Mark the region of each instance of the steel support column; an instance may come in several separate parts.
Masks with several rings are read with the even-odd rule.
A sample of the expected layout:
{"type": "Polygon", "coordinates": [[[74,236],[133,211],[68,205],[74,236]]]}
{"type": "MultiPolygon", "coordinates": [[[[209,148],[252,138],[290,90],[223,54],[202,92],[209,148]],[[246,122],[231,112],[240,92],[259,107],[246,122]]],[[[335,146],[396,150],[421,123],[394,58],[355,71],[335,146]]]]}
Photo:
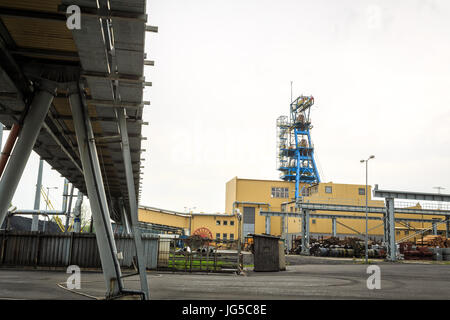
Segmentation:
{"type": "Polygon", "coordinates": [[[270,216],[266,216],[265,219],[265,232],[266,234],[270,234],[271,227],[270,222],[271,222],[270,220],[270,216]]]}
{"type": "Polygon", "coordinates": [[[24,170],[30,155],[50,106],[56,93],[56,84],[49,81],[41,81],[38,91],[34,97],[27,114],[17,140],[15,144],[13,152],[1,177],[0,182],[0,226],[3,223],[15,192],[24,170]]]}
{"type": "Polygon", "coordinates": [[[118,204],[119,202],[119,209],[121,213],[121,217],[123,230],[122,234],[131,234],[131,232],[127,214],[126,211],[123,201],[123,199],[119,199],[118,204]]]}
{"type": "Polygon", "coordinates": [[[116,113],[118,118],[121,140],[122,149],[127,185],[130,213],[131,226],[135,242],[137,259],[141,285],[141,289],[145,296],[145,299],[149,299],[149,292],[147,280],[146,265],[144,255],[144,250],[139,226],[137,201],[131,156],[126,119],[126,113],[124,108],[116,108],[116,113]]]}
{"type": "Polygon", "coordinates": [[[336,237],[337,233],[336,218],[332,218],[332,236],[335,237],[336,237]]]}
{"type": "Polygon", "coordinates": [[[83,199],[83,194],[79,190],[73,212],[74,219],[73,228],[73,232],[79,233],[81,230],[81,210],[83,199]]]}
{"type": "Polygon", "coordinates": [[[449,217],[446,217],[446,238],[449,238],[450,236],[450,221],[449,217]]]}
{"type": "Polygon", "coordinates": [[[72,183],[71,191],[69,197],[69,202],[68,204],[66,217],[65,226],[64,232],[68,232],[69,226],[70,217],[72,204],[74,188],[74,186],[72,183]]]}
{"type": "Polygon", "coordinates": [[[77,86],[72,86],[70,92],[69,99],[79,150],[87,192],[91,207],[93,219],[103,272],[107,290],[106,294],[107,298],[113,297],[119,295],[122,291],[123,287],[119,262],[117,256],[117,250],[110,220],[110,215],[102,176],[92,127],[89,116],[85,107],[82,102],[80,94],[77,86]]]}
{"type": "Polygon", "coordinates": [[[392,261],[397,261],[397,250],[395,238],[395,228],[394,205],[394,198],[385,198],[386,205],[385,228],[385,234],[387,250],[387,260],[392,261]]]}
{"type": "Polygon", "coordinates": [[[310,230],[309,222],[310,214],[309,210],[306,210],[302,209],[302,220],[301,218],[302,226],[302,234],[301,253],[305,255],[309,255],[309,245],[310,235],[309,228],[310,230]]]}
{"type": "MultiPolygon", "coordinates": [[[[42,184],[43,164],[44,160],[40,159],[39,165],[37,182],[35,195],[34,210],[39,210],[40,208],[40,201],[42,184]]],[[[39,216],[40,215],[36,214],[32,216],[32,220],[31,231],[38,231],[39,223],[39,216]]]]}
{"type": "Polygon", "coordinates": [[[437,235],[437,226],[436,222],[433,222],[432,225],[432,229],[433,235],[437,235]]]}

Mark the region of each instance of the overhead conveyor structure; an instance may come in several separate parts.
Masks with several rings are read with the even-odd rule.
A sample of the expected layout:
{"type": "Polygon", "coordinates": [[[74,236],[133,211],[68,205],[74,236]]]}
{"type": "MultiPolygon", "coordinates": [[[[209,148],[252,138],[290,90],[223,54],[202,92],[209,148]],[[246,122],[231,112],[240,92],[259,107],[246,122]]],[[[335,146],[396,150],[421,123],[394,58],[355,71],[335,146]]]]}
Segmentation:
{"type": "MultiPolygon", "coordinates": [[[[412,208],[395,208],[394,199],[418,200],[444,202],[450,202],[450,195],[440,194],[379,190],[376,184],[373,193],[375,197],[385,198],[385,207],[367,207],[368,214],[377,214],[382,216],[369,216],[367,220],[377,220],[382,222],[384,233],[384,240],[387,250],[387,259],[391,261],[397,261],[397,243],[395,237],[395,222],[422,222],[431,223],[435,231],[437,223],[445,223],[447,236],[450,234],[450,208],[444,207],[434,209],[412,208]],[[429,215],[442,217],[440,220],[409,217],[396,217],[395,214],[419,215],[424,216],[429,215]]],[[[291,201],[299,208],[299,212],[278,212],[266,210],[260,210],[259,214],[266,217],[274,216],[299,218],[301,222],[302,245],[301,250],[302,254],[309,254],[309,243],[310,233],[309,228],[310,222],[310,218],[325,219],[332,219],[332,234],[336,237],[336,224],[338,219],[367,219],[362,215],[349,215],[314,213],[318,211],[356,213],[366,213],[366,206],[347,205],[327,203],[299,202],[291,201]]]]}
{"type": "Polygon", "coordinates": [[[107,291],[105,296],[113,298],[129,294],[137,294],[147,299],[149,295],[140,233],[138,227],[137,211],[140,189],[142,141],[146,138],[141,135],[143,108],[150,103],[143,99],[144,88],[152,84],[144,79],[144,66],[154,66],[153,61],[146,60],[145,47],[145,35],[147,31],[157,32],[157,27],[147,25],[146,0],[45,0],[41,1],[1,0],[0,5],[0,121],[6,128],[12,129],[7,145],[13,151],[8,159],[9,150],[1,154],[0,165],[6,162],[0,181],[0,226],[7,215],[7,211],[32,150],[64,177],[83,194],[87,195],[90,202],[107,291]],[[130,221],[130,229],[134,236],[141,283],[140,292],[125,289],[119,264],[111,224],[111,219],[117,222],[130,221]],[[76,5],[81,15],[79,29],[69,29],[66,21],[77,11],[70,11],[76,5]]]}

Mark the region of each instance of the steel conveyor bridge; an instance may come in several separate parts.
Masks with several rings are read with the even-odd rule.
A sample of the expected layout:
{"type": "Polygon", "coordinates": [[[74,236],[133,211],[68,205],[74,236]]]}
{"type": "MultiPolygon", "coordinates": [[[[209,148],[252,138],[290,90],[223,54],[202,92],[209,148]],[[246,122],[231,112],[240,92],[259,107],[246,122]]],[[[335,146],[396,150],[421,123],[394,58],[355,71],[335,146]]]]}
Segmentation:
{"type": "Polygon", "coordinates": [[[143,108],[150,103],[143,100],[144,87],[152,85],[144,79],[144,65],[153,65],[153,61],[146,60],[145,47],[145,32],[157,32],[157,27],[147,25],[146,0],[0,0],[0,121],[6,128],[11,130],[0,160],[0,226],[4,220],[18,184],[32,150],[89,198],[107,290],[106,297],[113,298],[131,294],[136,294],[147,299],[149,295],[137,213],[142,163],[142,143],[143,108]],[[136,292],[124,288],[110,220],[119,221],[130,220],[135,239],[142,291],[136,292]],[[74,28],[67,20],[79,18],[79,28],[74,28]]]}

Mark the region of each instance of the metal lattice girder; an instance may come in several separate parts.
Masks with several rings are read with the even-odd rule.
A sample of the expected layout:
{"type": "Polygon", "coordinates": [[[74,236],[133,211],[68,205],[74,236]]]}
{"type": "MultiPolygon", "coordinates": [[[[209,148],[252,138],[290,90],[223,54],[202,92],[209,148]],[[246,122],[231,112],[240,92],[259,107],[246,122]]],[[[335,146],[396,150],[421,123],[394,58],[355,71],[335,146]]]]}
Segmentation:
{"type": "MultiPolygon", "coordinates": [[[[367,218],[364,216],[340,215],[313,213],[309,213],[310,218],[321,219],[349,219],[364,220],[367,218]]],[[[276,216],[285,217],[285,216],[298,218],[302,218],[303,214],[299,212],[296,213],[292,212],[284,212],[264,211],[260,211],[260,215],[265,216],[276,216]]],[[[405,218],[396,217],[394,221],[420,222],[431,223],[438,221],[436,220],[429,219],[409,218],[405,218]]],[[[384,219],[381,217],[377,217],[369,216],[367,220],[376,220],[381,221],[384,219]]]]}
{"type": "Polygon", "coordinates": [[[431,201],[450,202],[450,195],[448,194],[431,193],[411,192],[402,191],[380,190],[378,189],[378,185],[376,185],[373,191],[374,197],[389,198],[401,199],[418,200],[431,201]]]}
{"type": "MultiPolygon", "coordinates": [[[[311,210],[328,211],[354,212],[366,212],[366,206],[344,205],[338,204],[316,203],[300,202],[299,207],[300,208],[311,210]]],[[[444,210],[423,209],[409,208],[394,208],[396,214],[408,214],[431,215],[435,215],[450,216],[450,210],[444,210]]],[[[385,207],[367,207],[368,213],[384,214],[385,210],[385,207]]]]}

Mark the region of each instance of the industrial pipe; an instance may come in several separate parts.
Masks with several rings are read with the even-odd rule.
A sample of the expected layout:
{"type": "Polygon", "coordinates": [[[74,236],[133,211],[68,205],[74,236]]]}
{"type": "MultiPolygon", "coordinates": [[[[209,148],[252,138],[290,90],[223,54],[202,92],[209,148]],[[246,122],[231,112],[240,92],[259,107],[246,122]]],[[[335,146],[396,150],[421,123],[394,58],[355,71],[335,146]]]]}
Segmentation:
{"type": "Polygon", "coordinates": [[[19,210],[17,209],[13,211],[8,211],[8,215],[10,216],[18,214],[27,215],[58,215],[66,215],[67,213],[67,204],[68,180],[66,179],[64,180],[63,199],[62,210],[58,211],[59,210],[41,210],[37,209],[33,210],[19,210]]]}
{"type": "Polygon", "coordinates": [[[79,191],[78,193],[76,202],[74,208],[73,214],[74,218],[73,231],[77,233],[81,231],[81,208],[83,200],[83,194],[79,191]]]}

